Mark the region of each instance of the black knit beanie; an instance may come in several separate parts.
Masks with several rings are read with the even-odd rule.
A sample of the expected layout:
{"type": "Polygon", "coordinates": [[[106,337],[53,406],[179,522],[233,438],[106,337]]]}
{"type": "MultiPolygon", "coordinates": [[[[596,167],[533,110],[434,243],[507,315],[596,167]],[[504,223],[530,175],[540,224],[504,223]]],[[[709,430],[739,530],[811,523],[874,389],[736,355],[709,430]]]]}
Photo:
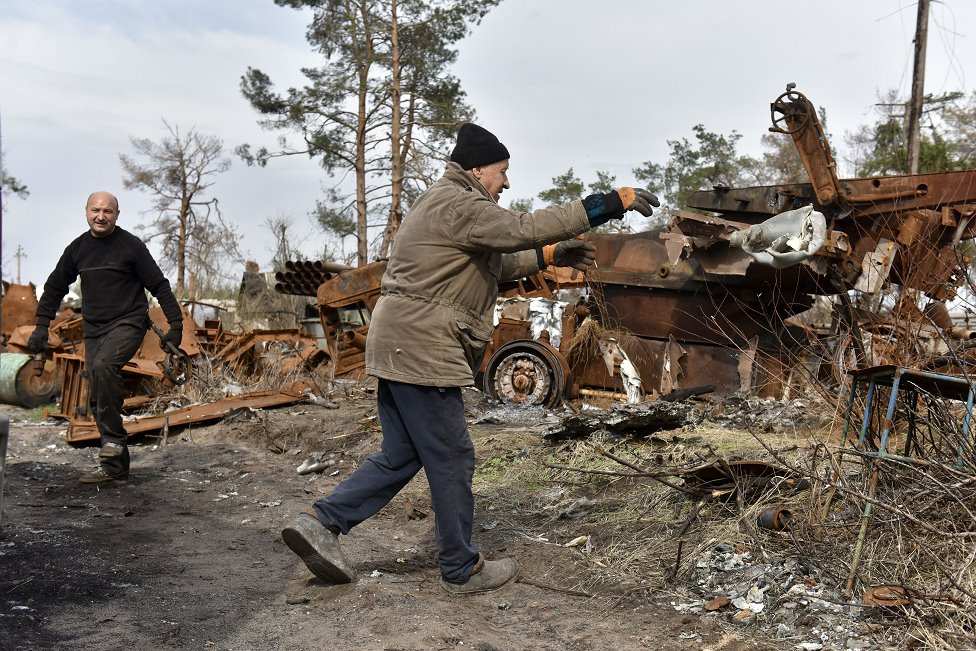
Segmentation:
{"type": "Polygon", "coordinates": [[[457,143],[450,156],[450,160],[457,163],[466,171],[476,167],[482,166],[511,158],[507,149],[492,133],[474,123],[465,123],[460,128],[457,135],[457,143]]]}

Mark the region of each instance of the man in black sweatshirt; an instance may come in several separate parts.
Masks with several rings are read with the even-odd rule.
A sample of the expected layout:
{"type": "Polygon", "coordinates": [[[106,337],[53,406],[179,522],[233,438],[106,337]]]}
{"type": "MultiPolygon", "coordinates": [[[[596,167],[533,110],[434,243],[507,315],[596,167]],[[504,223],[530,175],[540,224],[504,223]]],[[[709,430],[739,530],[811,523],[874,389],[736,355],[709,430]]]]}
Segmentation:
{"type": "Polygon", "coordinates": [[[81,478],[81,483],[98,484],[128,479],[130,460],[121,413],[124,395],[121,369],[139,349],[149,325],[146,289],[157,299],[168,321],[169,329],[159,343],[165,349],[169,342],[178,347],[181,343],[183,314],[168,281],[142,241],[132,234],[116,226],[119,213],[117,198],[108,192],[94,192],[86,202],[86,216],[89,229],[68,245],[45,284],[36,314],[36,327],[27,344],[33,354],[44,351],[48,342],[48,328],[71,284],[80,276],[83,305],[82,309],[86,372],[89,380],[89,402],[101,437],[100,466],[98,470],[81,478]]]}

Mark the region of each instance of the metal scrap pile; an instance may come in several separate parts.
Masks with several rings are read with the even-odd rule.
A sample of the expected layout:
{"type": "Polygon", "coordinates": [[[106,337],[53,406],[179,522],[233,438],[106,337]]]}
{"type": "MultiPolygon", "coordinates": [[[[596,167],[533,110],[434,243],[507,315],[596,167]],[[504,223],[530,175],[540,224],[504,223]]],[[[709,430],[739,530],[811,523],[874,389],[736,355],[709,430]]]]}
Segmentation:
{"type": "MultiPolygon", "coordinates": [[[[598,397],[638,402],[644,399],[708,386],[720,397],[738,393],[780,398],[814,382],[832,387],[845,384],[848,370],[884,363],[960,367],[975,353],[966,347],[974,332],[954,325],[945,304],[967,280],[968,260],[960,254],[959,243],[976,236],[976,170],[839,180],[827,138],[811,101],[792,88],[772,103],[773,130],[792,137],[811,182],[742,188],[719,188],[694,192],[666,229],[629,234],[587,234],[597,249],[597,264],[589,274],[550,268],[535,276],[501,287],[494,331],[478,377],[479,387],[493,398],[509,404],[555,406],[567,398],[598,397]],[[815,319],[815,307],[826,313],[815,319]]],[[[297,263],[279,278],[278,291],[311,294],[314,284],[324,332],[339,377],[359,377],[363,372],[366,335],[386,262],[379,261],[358,269],[342,270],[317,263],[297,263]]]]}
{"type": "MultiPolygon", "coordinates": [[[[319,347],[316,337],[299,329],[255,330],[233,333],[226,331],[219,319],[206,319],[198,326],[184,307],[184,330],[181,349],[186,355],[189,384],[184,387],[172,368],[177,362],[161,350],[158,337],[150,328],[135,356],[121,369],[127,394],[123,407],[128,414],[144,413],[126,418],[125,427],[129,435],[222,418],[235,409],[287,405],[306,399],[310,392],[319,392],[311,374],[329,364],[329,353],[319,347]],[[271,390],[243,392],[238,385],[260,386],[263,378],[271,390]],[[214,400],[190,400],[191,392],[201,398],[223,391],[229,394],[214,400]],[[176,398],[187,405],[172,409],[168,398],[176,398]]],[[[88,406],[88,383],[84,369],[85,358],[80,316],[71,308],[62,309],[50,327],[49,356],[34,360],[27,352],[27,339],[33,330],[37,302],[34,284],[16,285],[4,283],[3,314],[3,350],[0,367],[0,401],[31,407],[57,403],[56,411],[49,411],[47,416],[67,421],[67,441],[82,441],[100,438],[88,406]]],[[[159,307],[150,309],[149,318],[160,327],[166,327],[166,319],[159,307]]]]}

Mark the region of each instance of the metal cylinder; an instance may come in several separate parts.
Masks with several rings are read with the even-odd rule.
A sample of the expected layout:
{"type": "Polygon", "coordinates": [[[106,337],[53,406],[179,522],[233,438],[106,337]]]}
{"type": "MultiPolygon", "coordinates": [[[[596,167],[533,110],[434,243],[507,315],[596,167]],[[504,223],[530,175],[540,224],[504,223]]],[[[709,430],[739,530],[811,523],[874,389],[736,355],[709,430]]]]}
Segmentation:
{"type": "Polygon", "coordinates": [[[793,517],[790,511],[780,508],[775,507],[769,508],[762,511],[757,518],[757,523],[760,528],[771,530],[781,531],[789,529],[793,522],[793,517]]]}
{"type": "Polygon", "coordinates": [[[15,405],[31,408],[55,402],[60,392],[60,380],[56,373],[55,363],[51,360],[46,361],[40,374],[35,376],[35,368],[30,355],[15,353],[1,353],[0,358],[0,403],[15,405]]]}
{"type": "Polygon", "coordinates": [[[342,336],[346,345],[357,348],[364,351],[366,347],[366,336],[353,331],[345,331],[342,336]]]}
{"type": "Polygon", "coordinates": [[[332,262],[322,262],[321,266],[320,268],[325,271],[333,273],[339,273],[350,270],[355,269],[356,267],[338,263],[332,262]]]}

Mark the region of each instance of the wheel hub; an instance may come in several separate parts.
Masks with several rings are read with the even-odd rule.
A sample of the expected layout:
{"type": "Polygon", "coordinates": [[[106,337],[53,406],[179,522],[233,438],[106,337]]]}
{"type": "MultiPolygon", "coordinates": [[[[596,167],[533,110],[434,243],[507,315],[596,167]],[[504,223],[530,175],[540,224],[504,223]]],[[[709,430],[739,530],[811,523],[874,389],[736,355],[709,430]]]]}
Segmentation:
{"type": "Polygon", "coordinates": [[[552,389],[553,377],[543,359],[531,352],[519,352],[508,357],[502,361],[495,372],[494,381],[497,396],[503,401],[518,404],[545,404],[552,389]]]}

